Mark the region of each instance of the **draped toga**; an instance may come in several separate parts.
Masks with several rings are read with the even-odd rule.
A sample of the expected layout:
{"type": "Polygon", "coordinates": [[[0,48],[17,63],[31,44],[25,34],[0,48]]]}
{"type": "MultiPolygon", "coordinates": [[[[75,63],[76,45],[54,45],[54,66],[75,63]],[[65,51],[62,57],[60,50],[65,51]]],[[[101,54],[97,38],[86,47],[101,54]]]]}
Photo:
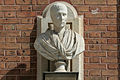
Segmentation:
{"type": "Polygon", "coordinates": [[[68,29],[66,30],[65,30],[63,34],[63,38],[61,39],[60,40],[59,34],[58,34],[53,30],[48,30],[44,33],[40,34],[37,38],[34,44],[35,49],[37,50],[39,54],[40,54],[49,60],[53,61],[54,60],[65,60],[74,58],[76,56],[81,53],[85,50],[84,40],[82,36],[81,37],[78,33],[71,31],[73,30],[68,29]]]}

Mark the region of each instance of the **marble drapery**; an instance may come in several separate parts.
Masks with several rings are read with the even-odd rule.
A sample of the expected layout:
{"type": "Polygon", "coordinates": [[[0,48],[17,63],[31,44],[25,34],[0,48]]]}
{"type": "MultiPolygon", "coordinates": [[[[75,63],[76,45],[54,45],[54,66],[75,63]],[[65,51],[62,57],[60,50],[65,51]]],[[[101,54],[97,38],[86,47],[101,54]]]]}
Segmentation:
{"type": "Polygon", "coordinates": [[[82,36],[81,37],[78,33],[71,31],[73,30],[68,29],[66,30],[65,30],[62,38],[59,37],[59,33],[58,35],[54,30],[48,30],[44,33],[40,34],[37,38],[34,44],[35,49],[37,50],[39,54],[40,54],[49,60],[53,61],[54,60],[66,60],[71,59],[78,55],[80,53],[84,51],[85,50],[84,48],[85,44],[84,46],[84,40],[82,36]]]}

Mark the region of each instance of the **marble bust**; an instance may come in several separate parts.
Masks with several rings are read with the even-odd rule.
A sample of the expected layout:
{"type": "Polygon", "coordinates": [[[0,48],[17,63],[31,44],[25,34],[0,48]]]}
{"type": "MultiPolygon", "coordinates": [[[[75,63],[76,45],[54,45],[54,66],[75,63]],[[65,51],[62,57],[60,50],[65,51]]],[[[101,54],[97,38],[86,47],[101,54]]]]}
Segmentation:
{"type": "MultiPolygon", "coordinates": [[[[77,33],[73,31],[70,29],[66,29],[65,26],[66,28],[67,15],[68,13],[67,8],[64,4],[60,3],[55,3],[55,4],[51,6],[50,10],[50,14],[54,27],[53,29],[48,28],[45,33],[41,33],[37,38],[34,44],[34,46],[38,53],[40,54],[47,59],[53,61],[55,60],[56,61],[59,63],[59,61],[68,60],[72,59],[73,58],[81,53],[85,50],[84,40],[82,36],[81,36],[77,33]]],[[[60,72],[58,71],[62,72],[65,72],[65,70],[60,70],[60,69],[58,70],[58,69],[55,71],[60,72]]],[[[61,69],[64,68],[64,66],[61,66],[61,69]]]]}

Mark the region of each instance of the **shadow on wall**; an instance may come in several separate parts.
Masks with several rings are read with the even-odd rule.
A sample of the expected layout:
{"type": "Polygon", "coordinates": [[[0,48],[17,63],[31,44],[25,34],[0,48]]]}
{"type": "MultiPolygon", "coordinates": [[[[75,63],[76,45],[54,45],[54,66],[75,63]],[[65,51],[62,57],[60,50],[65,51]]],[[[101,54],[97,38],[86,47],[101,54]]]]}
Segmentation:
{"type": "MultiPolygon", "coordinates": [[[[36,25],[36,18],[34,22],[34,27],[30,34],[30,44],[29,42],[30,46],[30,50],[29,48],[30,52],[29,56],[30,58],[30,62],[19,62],[19,65],[16,65],[18,66],[13,69],[8,71],[6,71],[4,69],[3,73],[6,73],[5,76],[0,79],[1,80],[36,80],[37,66],[37,55],[35,50],[33,46],[33,44],[36,38],[36,33],[37,35],[36,30],[37,26],[36,25]],[[29,69],[28,67],[29,64],[29,69]]],[[[22,50],[22,53],[26,52],[24,51],[26,50],[22,50]]],[[[21,57],[24,57],[24,55],[21,55],[21,57]]]]}
{"type": "Polygon", "coordinates": [[[118,80],[120,80],[120,0],[117,0],[117,33],[118,39],[117,37],[118,50],[117,57],[118,55],[118,80]]]}

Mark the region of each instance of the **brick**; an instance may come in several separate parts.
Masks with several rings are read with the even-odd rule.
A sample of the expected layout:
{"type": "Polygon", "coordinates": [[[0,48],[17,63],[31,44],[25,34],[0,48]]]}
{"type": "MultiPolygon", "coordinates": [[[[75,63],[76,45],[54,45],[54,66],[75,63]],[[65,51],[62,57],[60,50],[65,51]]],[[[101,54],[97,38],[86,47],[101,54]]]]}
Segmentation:
{"type": "Polygon", "coordinates": [[[20,62],[20,57],[15,56],[17,57],[10,56],[12,57],[6,57],[6,62],[20,62]]]}
{"type": "Polygon", "coordinates": [[[5,0],[5,4],[8,5],[10,5],[15,4],[15,0],[5,0]]]}
{"type": "Polygon", "coordinates": [[[106,69],[106,64],[85,64],[84,67],[85,65],[85,69],[90,69],[88,70],[93,69],[97,69],[95,70],[100,69],[106,69]]]}
{"type": "Polygon", "coordinates": [[[6,77],[4,75],[0,75],[0,79],[2,80],[6,80],[6,77]]]}
{"type": "Polygon", "coordinates": [[[41,4],[49,4],[49,1],[51,0],[43,0],[45,1],[41,0],[37,0],[39,1],[36,3],[41,4]]]}
{"type": "Polygon", "coordinates": [[[0,35],[1,37],[5,37],[6,34],[5,31],[0,31],[0,35]]]}
{"type": "MultiPolygon", "coordinates": [[[[34,62],[33,64],[32,62],[31,68],[37,69],[35,68],[37,68],[37,64],[34,62]]],[[[36,61],[37,63],[37,60],[36,61]]],[[[36,73],[36,72],[35,71],[35,73],[36,73]]]]}
{"type": "Polygon", "coordinates": [[[20,35],[20,31],[1,31],[0,34],[1,37],[5,37],[3,36],[10,37],[19,37],[20,35]]]}
{"type": "Polygon", "coordinates": [[[106,18],[106,14],[104,13],[99,13],[93,14],[92,12],[90,13],[85,13],[85,18],[106,18]]]}
{"type": "Polygon", "coordinates": [[[17,44],[18,43],[21,43],[30,42],[30,37],[20,37],[16,39],[17,44]]]}
{"type": "Polygon", "coordinates": [[[11,24],[13,25],[9,24],[6,24],[8,25],[4,25],[5,30],[15,30],[16,26],[16,25],[11,24]]]}
{"type": "Polygon", "coordinates": [[[16,29],[19,30],[33,30],[34,25],[32,24],[26,24],[24,25],[17,25],[16,29]]]}
{"type": "Polygon", "coordinates": [[[4,50],[0,50],[0,56],[4,56],[4,50]]]}
{"type": "Polygon", "coordinates": [[[37,4],[37,1],[36,0],[32,0],[32,4],[37,4]]]}
{"type": "Polygon", "coordinates": [[[4,4],[4,0],[0,0],[0,4],[4,4]]]}
{"type": "Polygon", "coordinates": [[[11,18],[8,18],[4,19],[0,19],[1,22],[0,23],[3,24],[15,24],[20,23],[20,20],[19,19],[11,18]]]}
{"type": "Polygon", "coordinates": [[[101,11],[108,12],[112,12],[117,11],[117,7],[115,6],[102,6],[101,9],[101,11]]]}
{"type": "Polygon", "coordinates": [[[27,12],[21,11],[23,12],[17,12],[17,17],[22,17],[20,18],[27,17],[35,17],[36,15],[36,13],[34,12],[27,12]]]}
{"type": "Polygon", "coordinates": [[[15,76],[6,76],[6,79],[9,80],[16,80],[18,78],[15,76]]]}
{"type": "Polygon", "coordinates": [[[4,29],[2,24],[1,26],[0,24],[0,30],[3,30],[4,29]]]}
{"type": "Polygon", "coordinates": [[[0,18],[3,18],[4,17],[4,13],[2,12],[0,12],[0,18]]]}
{"type": "Polygon", "coordinates": [[[5,18],[9,18],[16,17],[16,12],[5,12],[5,18]]]}
{"type": "Polygon", "coordinates": [[[31,36],[35,37],[36,36],[36,32],[26,31],[21,31],[22,33],[22,37],[28,37],[30,36],[33,37],[31,36]]]}
{"type": "Polygon", "coordinates": [[[0,37],[0,42],[2,42],[0,43],[5,42],[5,37],[0,37]]]}
{"type": "Polygon", "coordinates": [[[6,59],[5,56],[1,56],[3,57],[0,57],[0,61],[3,62],[5,62],[6,59]]]}
{"type": "Polygon", "coordinates": [[[107,40],[108,44],[117,44],[118,43],[118,39],[112,38],[111,38],[107,40]]]}
{"type": "Polygon", "coordinates": [[[84,34],[85,38],[89,38],[89,32],[85,32],[84,34]]]}
{"type": "Polygon", "coordinates": [[[84,60],[85,63],[89,63],[89,58],[85,57],[84,60]]]}
{"type": "Polygon", "coordinates": [[[100,38],[101,36],[101,32],[89,32],[89,37],[92,38],[100,38]]]}
{"type": "Polygon", "coordinates": [[[101,26],[97,25],[97,26],[92,25],[88,25],[86,26],[85,27],[85,31],[106,31],[107,29],[107,27],[105,26],[101,26]]]}
{"type": "Polygon", "coordinates": [[[108,31],[117,31],[117,29],[118,29],[116,25],[109,25],[108,27],[108,31]]]}
{"type": "Polygon", "coordinates": [[[85,6],[75,5],[74,7],[76,8],[78,12],[81,11],[89,11],[89,6],[85,6]]]}
{"type": "Polygon", "coordinates": [[[7,42],[5,43],[9,42],[7,43],[11,42],[15,43],[16,42],[16,38],[14,37],[6,37],[5,41],[7,42]]]}
{"type": "Polygon", "coordinates": [[[23,5],[21,6],[22,10],[32,10],[32,6],[27,5],[23,5]]]}
{"type": "Polygon", "coordinates": [[[106,4],[106,0],[85,0],[85,4],[106,4]]]}
{"type": "Polygon", "coordinates": [[[0,75],[6,75],[9,71],[10,70],[0,70],[0,75]]]}
{"type": "Polygon", "coordinates": [[[6,36],[9,37],[20,37],[21,33],[20,31],[6,31],[6,36]]]}
{"type": "Polygon", "coordinates": [[[118,59],[117,58],[113,58],[109,57],[111,58],[102,58],[101,62],[102,60],[102,63],[117,63],[118,61],[118,59]]]}
{"type": "Polygon", "coordinates": [[[118,69],[119,67],[119,65],[117,64],[108,64],[108,69],[118,69]]]}
{"type": "Polygon", "coordinates": [[[20,56],[30,56],[32,52],[34,55],[35,51],[34,53],[31,49],[31,51],[28,49],[20,49],[22,50],[17,50],[17,55],[20,56]]]}
{"type": "Polygon", "coordinates": [[[89,21],[91,25],[95,25],[100,24],[100,21],[102,20],[98,19],[90,19],[90,21],[89,21]]]}
{"type": "Polygon", "coordinates": [[[109,45],[102,45],[101,48],[103,50],[114,51],[118,50],[118,45],[111,45],[107,44],[109,45]]]}
{"type": "Polygon", "coordinates": [[[115,51],[116,52],[113,52],[109,51],[108,53],[107,51],[107,56],[110,57],[117,57],[119,53],[115,51]]]}
{"type": "Polygon", "coordinates": [[[87,76],[89,75],[88,70],[84,70],[84,75],[87,76]]]}
{"type": "Polygon", "coordinates": [[[111,76],[116,75],[117,77],[118,73],[118,70],[102,70],[102,75],[105,76],[111,76]]]}
{"type": "Polygon", "coordinates": [[[84,4],[84,0],[71,0],[69,1],[73,4],[84,4]]]}
{"type": "Polygon", "coordinates": [[[89,72],[90,76],[100,76],[101,74],[101,70],[90,70],[89,72]]]}
{"type": "Polygon", "coordinates": [[[31,61],[32,63],[36,63],[37,61],[37,60],[36,56],[32,56],[34,57],[31,57],[31,61]]]}
{"type": "Polygon", "coordinates": [[[21,57],[22,62],[27,62],[31,61],[31,60],[30,56],[23,56],[25,57],[21,57]]]}
{"type": "Polygon", "coordinates": [[[5,48],[5,44],[4,43],[0,43],[0,49],[4,49],[5,48]]]}
{"type": "Polygon", "coordinates": [[[16,55],[16,50],[6,50],[5,52],[5,56],[16,56],[17,54],[16,55]]]}
{"type": "Polygon", "coordinates": [[[42,11],[37,11],[36,14],[37,15],[39,16],[43,14],[42,11]]]}
{"type": "Polygon", "coordinates": [[[5,63],[4,62],[0,62],[0,69],[5,69],[5,63]]]}
{"type": "Polygon", "coordinates": [[[108,25],[117,24],[117,20],[115,19],[105,19],[100,21],[102,22],[99,24],[105,24],[103,25],[107,24],[108,25]]]}
{"type": "Polygon", "coordinates": [[[107,13],[106,16],[108,18],[117,18],[117,13],[114,13],[110,12],[112,13],[107,13]]]}
{"type": "MultiPolygon", "coordinates": [[[[32,80],[36,80],[36,76],[32,76],[26,75],[28,76],[17,76],[17,80],[26,80],[27,79],[32,80]]],[[[24,74],[23,73],[23,75],[24,75],[24,74]]]]}
{"type": "Polygon", "coordinates": [[[19,11],[21,9],[20,6],[17,6],[13,5],[15,6],[10,5],[8,6],[0,6],[0,11],[19,11]]]}
{"type": "Polygon", "coordinates": [[[85,43],[88,44],[106,44],[107,43],[107,39],[85,39],[85,43]]]}
{"type": "Polygon", "coordinates": [[[87,25],[89,24],[89,19],[85,18],[84,19],[84,24],[87,25]]]}
{"type": "Polygon", "coordinates": [[[25,24],[30,23],[32,23],[32,20],[34,19],[30,18],[22,18],[21,21],[21,23],[25,24]]]}
{"type": "Polygon", "coordinates": [[[119,77],[117,76],[113,76],[111,77],[112,76],[108,77],[108,80],[119,80],[119,77]]]}
{"type": "Polygon", "coordinates": [[[98,52],[86,52],[83,54],[87,57],[105,57],[106,56],[106,52],[100,52],[96,51],[98,52]]]}
{"type": "Polygon", "coordinates": [[[31,33],[31,31],[22,31],[22,37],[29,37],[31,33]]]}
{"type": "Polygon", "coordinates": [[[20,75],[20,69],[14,69],[10,71],[11,72],[7,74],[9,75],[15,75],[13,76],[18,75],[20,75]]]}
{"type": "Polygon", "coordinates": [[[80,11],[79,13],[78,11],[78,15],[84,15],[84,12],[80,11]]]}
{"type": "Polygon", "coordinates": [[[4,65],[6,65],[6,69],[12,69],[17,68],[17,63],[13,62],[8,62],[4,65]]]}
{"type": "MultiPolygon", "coordinates": [[[[18,65],[20,69],[30,69],[32,65],[31,66],[29,62],[23,62],[16,64],[18,65]]],[[[32,62],[32,64],[33,64],[33,63],[32,62]]]]}
{"type": "Polygon", "coordinates": [[[107,4],[111,5],[116,4],[119,2],[116,0],[107,0],[107,4]]]}
{"type": "Polygon", "coordinates": [[[101,8],[99,7],[101,6],[95,5],[91,5],[89,8],[90,12],[96,11],[95,12],[95,13],[99,13],[101,8]]]}
{"type": "Polygon", "coordinates": [[[102,32],[102,37],[105,38],[116,38],[117,36],[117,32],[113,31],[115,32],[107,31],[109,32],[102,32]]]}
{"type": "Polygon", "coordinates": [[[101,76],[91,76],[86,78],[89,78],[86,80],[107,80],[107,77],[101,76]]]}
{"type": "Polygon", "coordinates": [[[85,50],[89,50],[89,45],[86,44],[85,46],[85,50]]]}
{"type": "Polygon", "coordinates": [[[16,4],[32,4],[32,0],[16,0],[16,4]]]}
{"type": "Polygon", "coordinates": [[[98,45],[89,45],[89,50],[96,50],[94,51],[99,50],[100,50],[100,47],[102,46],[98,45]]]}
{"type": "Polygon", "coordinates": [[[4,48],[7,49],[20,49],[21,47],[22,46],[18,43],[6,43],[4,48]]]}
{"type": "Polygon", "coordinates": [[[90,63],[100,63],[100,58],[98,57],[94,57],[90,58],[90,63]]]}
{"type": "Polygon", "coordinates": [[[43,11],[47,5],[33,5],[33,10],[38,11],[43,11]]]}
{"type": "Polygon", "coordinates": [[[31,47],[30,48],[30,43],[22,43],[22,49],[30,49],[31,47]]]}

